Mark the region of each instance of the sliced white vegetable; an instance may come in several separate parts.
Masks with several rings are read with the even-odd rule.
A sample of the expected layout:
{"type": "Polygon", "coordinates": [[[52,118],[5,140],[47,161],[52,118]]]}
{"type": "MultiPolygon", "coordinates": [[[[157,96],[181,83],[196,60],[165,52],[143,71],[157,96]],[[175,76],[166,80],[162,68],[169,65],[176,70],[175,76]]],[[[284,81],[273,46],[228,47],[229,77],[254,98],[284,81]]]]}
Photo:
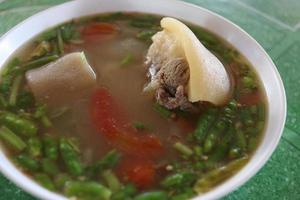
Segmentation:
{"type": "Polygon", "coordinates": [[[163,29],[152,37],[153,43],[150,47],[148,53],[148,57],[152,62],[154,64],[164,65],[172,59],[181,57],[186,59],[189,65],[190,73],[189,82],[187,88],[188,98],[190,102],[207,101],[217,105],[224,104],[228,99],[230,91],[230,79],[223,65],[212,53],[208,51],[188,27],[177,19],[166,17],[161,20],[161,25],[163,29]]]}
{"type": "Polygon", "coordinates": [[[26,73],[26,77],[28,84],[34,95],[38,100],[43,102],[52,104],[64,98],[71,97],[76,97],[76,95],[81,93],[81,90],[91,87],[96,84],[96,74],[88,63],[83,52],[77,52],[68,54],[54,62],[39,68],[31,70],[26,73]]]}

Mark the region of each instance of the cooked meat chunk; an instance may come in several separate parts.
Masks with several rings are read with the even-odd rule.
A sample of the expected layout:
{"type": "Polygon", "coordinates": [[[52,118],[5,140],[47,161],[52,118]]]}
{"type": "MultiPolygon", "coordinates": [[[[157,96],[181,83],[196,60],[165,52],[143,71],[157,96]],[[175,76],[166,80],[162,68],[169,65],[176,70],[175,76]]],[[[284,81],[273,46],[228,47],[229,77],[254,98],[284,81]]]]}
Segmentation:
{"type": "Polygon", "coordinates": [[[177,58],[167,63],[163,66],[159,67],[151,63],[149,69],[149,74],[151,78],[151,82],[155,84],[154,88],[156,89],[156,98],[159,103],[169,109],[174,109],[179,108],[182,110],[195,111],[198,109],[192,103],[188,101],[187,95],[185,89],[189,79],[189,69],[188,64],[185,59],[181,58],[177,58]]]}

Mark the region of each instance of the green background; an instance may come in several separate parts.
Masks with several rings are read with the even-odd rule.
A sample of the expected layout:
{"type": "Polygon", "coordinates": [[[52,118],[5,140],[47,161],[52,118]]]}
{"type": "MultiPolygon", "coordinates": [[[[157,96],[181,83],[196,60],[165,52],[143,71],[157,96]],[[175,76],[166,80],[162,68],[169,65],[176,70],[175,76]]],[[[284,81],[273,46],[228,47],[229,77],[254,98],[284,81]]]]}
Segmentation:
{"type": "MultiPolygon", "coordinates": [[[[285,200],[295,200],[300,199],[300,96],[300,0],[185,0],[209,9],[231,20],[240,26],[249,33],[260,43],[273,59],[283,79],[286,90],[288,102],[288,111],[287,120],[283,135],[279,145],[272,157],[259,173],[239,189],[225,197],[226,200],[241,199],[249,199],[262,200],[266,199],[285,200]]],[[[0,0],[0,36],[12,27],[28,17],[51,6],[68,1],[66,0],[0,0]]],[[[35,198],[24,192],[9,181],[0,174],[0,200],[34,200],[35,198]]]]}

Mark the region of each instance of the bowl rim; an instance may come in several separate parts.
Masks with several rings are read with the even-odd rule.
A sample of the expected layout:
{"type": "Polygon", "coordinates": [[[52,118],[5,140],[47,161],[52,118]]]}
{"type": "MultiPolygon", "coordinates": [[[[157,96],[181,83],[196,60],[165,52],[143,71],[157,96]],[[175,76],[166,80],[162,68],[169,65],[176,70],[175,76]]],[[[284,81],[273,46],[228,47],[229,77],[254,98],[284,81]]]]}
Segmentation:
{"type": "MultiPolygon", "coordinates": [[[[176,6],[194,9],[202,12],[226,23],[241,34],[256,46],[271,67],[274,79],[278,87],[278,91],[280,95],[278,99],[280,105],[279,109],[280,109],[281,116],[277,116],[280,118],[276,131],[279,132],[273,140],[273,142],[269,148],[262,153],[256,161],[258,163],[247,169],[247,174],[242,174],[247,166],[249,165],[250,161],[240,170],[234,175],[223,183],[212,190],[202,195],[194,197],[193,200],[212,199],[218,199],[235,190],[246,182],[258,172],[263,167],[270,157],[279,143],[284,127],[287,109],[286,96],[283,83],[279,73],[275,65],[269,56],[260,44],[251,36],[245,31],[237,25],[224,17],[207,9],[194,4],[178,0],[154,0],[151,3],[157,4],[165,2],[166,4],[176,6]],[[238,175],[244,178],[237,179],[238,175]],[[227,188],[223,186],[227,184],[227,188]]],[[[65,200],[65,197],[57,193],[51,192],[39,185],[29,178],[14,166],[5,155],[1,149],[0,154],[0,166],[0,171],[10,180],[18,186],[38,198],[45,199],[65,200]]],[[[63,10],[70,6],[75,7],[75,5],[85,0],[74,0],[58,5],[54,6],[39,12],[26,19],[11,29],[0,38],[0,47],[8,47],[8,52],[11,51],[10,55],[1,57],[0,58],[0,71],[6,61],[10,60],[11,54],[15,54],[15,50],[11,50],[5,40],[15,33],[19,32],[22,27],[43,15],[49,14],[55,11],[63,10]]],[[[108,0],[89,0],[90,3],[111,2],[108,0]]],[[[135,1],[133,0],[122,0],[126,3],[135,1]]],[[[118,0],[112,0],[110,1],[116,3],[118,0]]],[[[82,15],[80,17],[91,15],[92,14],[82,15]]],[[[142,2],[147,2],[147,0],[139,0],[142,2]]],[[[121,9],[117,9],[121,11],[126,11],[121,9]]],[[[161,15],[165,15],[162,11],[161,15]]],[[[31,38],[27,38],[28,42],[31,38]]],[[[269,122],[265,123],[269,126],[269,122]]],[[[251,159],[253,160],[254,154],[251,159]]],[[[47,30],[44,27],[43,30],[47,30]]],[[[24,45],[24,41],[23,43],[20,45],[24,45]]],[[[58,21],[57,25],[60,24],[58,21]]]]}

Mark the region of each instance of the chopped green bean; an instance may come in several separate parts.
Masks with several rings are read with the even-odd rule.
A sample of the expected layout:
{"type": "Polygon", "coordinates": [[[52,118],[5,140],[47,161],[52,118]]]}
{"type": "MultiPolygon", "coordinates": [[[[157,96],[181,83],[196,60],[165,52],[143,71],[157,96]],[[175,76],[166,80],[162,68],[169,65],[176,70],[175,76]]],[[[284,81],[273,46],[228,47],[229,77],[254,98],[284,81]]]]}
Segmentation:
{"type": "Polygon", "coordinates": [[[8,112],[4,112],[0,114],[0,122],[1,122],[6,126],[12,130],[14,132],[21,135],[28,136],[35,136],[38,130],[37,125],[33,122],[29,120],[22,118],[17,115],[13,113],[8,112]]]}
{"type": "Polygon", "coordinates": [[[134,200],[166,200],[168,199],[167,194],[166,192],[160,191],[153,191],[151,192],[145,192],[135,197],[134,200]]]}
{"type": "Polygon", "coordinates": [[[66,139],[60,139],[60,146],[59,144],[61,155],[65,165],[70,173],[77,176],[82,174],[83,170],[83,167],[81,163],[80,162],[79,157],[77,153],[73,148],[68,142],[66,139]]]}
{"type": "Polygon", "coordinates": [[[40,139],[36,137],[33,137],[28,140],[28,152],[30,156],[34,157],[38,157],[42,155],[42,143],[40,139]]]}
{"type": "Polygon", "coordinates": [[[63,55],[64,53],[64,43],[63,42],[61,30],[58,28],[57,31],[57,43],[59,54],[59,55],[63,55]]]}
{"type": "Polygon", "coordinates": [[[72,180],[72,179],[68,174],[62,173],[60,174],[57,175],[57,177],[56,175],[54,180],[55,186],[59,189],[65,188],[64,187],[67,182],[72,180]]]}
{"type": "Polygon", "coordinates": [[[170,188],[181,189],[185,186],[189,186],[192,185],[195,180],[195,174],[194,174],[190,172],[180,172],[182,173],[177,173],[167,176],[161,183],[161,185],[165,188],[170,188]]]}
{"type": "Polygon", "coordinates": [[[34,176],[37,181],[38,182],[44,187],[50,190],[54,191],[55,189],[54,183],[53,182],[49,176],[45,174],[39,173],[34,176]]]}
{"type": "Polygon", "coordinates": [[[22,109],[26,109],[32,107],[33,107],[34,103],[35,102],[34,97],[32,93],[27,91],[21,91],[18,96],[18,98],[16,104],[18,108],[22,109]]]}
{"type": "Polygon", "coordinates": [[[118,192],[114,192],[112,198],[112,200],[131,200],[134,195],[136,194],[137,190],[134,185],[130,184],[123,186],[118,192]]]}
{"type": "Polygon", "coordinates": [[[34,117],[41,120],[41,121],[44,126],[44,127],[48,128],[52,126],[52,123],[48,117],[46,111],[46,105],[39,105],[37,108],[35,114],[34,112],[34,117]]]}
{"type": "Polygon", "coordinates": [[[112,150],[108,152],[101,160],[96,163],[97,169],[99,170],[110,169],[114,167],[119,161],[121,156],[120,153],[119,154],[116,150],[112,150]]]}
{"type": "Polygon", "coordinates": [[[10,106],[14,106],[16,105],[18,93],[23,79],[23,76],[21,75],[19,75],[14,79],[13,84],[11,90],[10,96],[9,99],[9,104],[10,106]]]}
{"type": "Polygon", "coordinates": [[[175,149],[181,153],[186,156],[190,156],[193,155],[193,150],[191,149],[187,146],[179,142],[176,142],[173,146],[175,149]]]}
{"type": "Polygon", "coordinates": [[[215,119],[217,115],[217,110],[215,109],[210,109],[210,110],[203,114],[199,120],[198,120],[196,129],[195,130],[193,134],[195,138],[198,142],[203,142],[210,127],[215,120],[215,119]]]}
{"type": "Polygon", "coordinates": [[[20,166],[27,170],[32,172],[33,171],[37,171],[40,167],[40,165],[38,161],[32,158],[25,154],[21,154],[16,157],[16,160],[20,166]]]}
{"type": "Polygon", "coordinates": [[[105,170],[102,174],[103,177],[107,184],[109,188],[113,193],[119,191],[121,187],[121,184],[115,174],[110,170],[105,170]]]}
{"type": "Polygon", "coordinates": [[[43,159],[41,163],[42,165],[43,172],[50,175],[54,175],[58,174],[59,170],[58,166],[57,165],[54,160],[50,159],[46,159],[48,158],[44,159],[43,159]]]}
{"type": "Polygon", "coordinates": [[[4,142],[8,144],[16,150],[18,151],[22,151],[27,146],[25,142],[19,137],[14,133],[6,127],[4,126],[3,125],[0,129],[0,137],[4,142]]]}
{"type": "Polygon", "coordinates": [[[46,158],[52,159],[53,160],[57,160],[58,158],[58,143],[57,139],[54,138],[49,135],[46,135],[43,140],[44,145],[44,149],[46,158]]]}
{"type": "Polygon", "coordinates": [[[236,133],[236,138],[235,136],[236,142],[236,144],[240,149],[245,150],[247,143],[247,141],[243,131],[239,130],[237,130],[236,133]]]}
{"type": "Polygon", "coordinates": [[[195,185],[194,186],[194,190],[198,193],[202,193],[206,192],[214,186],[229,177],[233,174],[239,169],[248,161],[248,157],[244,157],[237,160],[232,161],[228,164],[226,165],[211,171],[207,173],[199,179],[197,181],[195,185]]]}
{"type": "Polygon", "coordinates": [[[56,55],[49,55],[51,56],[46,56],[29,62],[24,64],[25,65],[21,66],[20,70],[24,72],[29,70],[32,69],[40,67],[49,63],[58,59],[60,57],[56,55]]]}
{"type": "Polygon", "coordinates": [[[72,197],[77,197],[81,199],[93,199],[109,200],[112,194],[112,193],[109,189],[102,185],[98,183],[94,182],[86,182],[74,181],[70,181],[72,182],[67,182],[64,190],[67,196],[72,197]]]}

